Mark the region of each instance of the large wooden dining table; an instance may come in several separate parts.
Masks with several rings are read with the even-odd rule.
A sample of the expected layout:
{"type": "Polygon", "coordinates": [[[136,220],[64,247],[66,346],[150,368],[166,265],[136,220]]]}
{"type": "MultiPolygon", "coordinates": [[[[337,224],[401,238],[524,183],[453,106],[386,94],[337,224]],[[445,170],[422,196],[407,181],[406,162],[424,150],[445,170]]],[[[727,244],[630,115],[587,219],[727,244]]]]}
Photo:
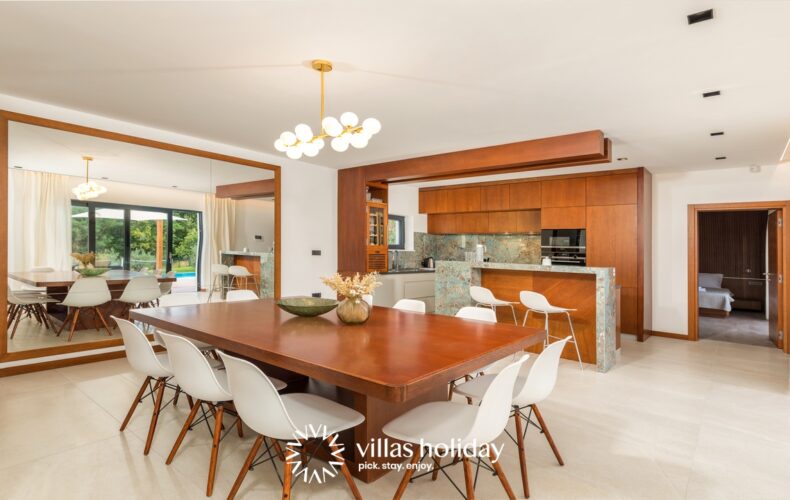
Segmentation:
{"type": "Polygon", "coordinates": [[[237,354],[273,368],[275,377],[286,376],[277,370],[299,375],[307,382],[301,385],[288,380],[290,390],[305,390],[323,395],[355,409],[365,415],[366,422],[340,436],[353,474],[368,483],[387,473],[384,463],[398,463],[398,459],[364,457],[355,444],[365,446],[373,439],[386,437],[380,432],[386,422],[425,402],[447,400],[448,383],[498,360],[543,342],[546,331],[500,323],[492,324],[439,315],[411,313],[383,307],[373,307],[369,321],[360,325],[346,325],[339,320],[335,311],[314,318],[298,317],[279,309],[272,298],[242,302],[224,302],[134,310],[131,318],[168,331],[211,344],[224,351],[237,354]]]}
{"type": "MultiPolygon", "coordinates": [[[[81,278],[79,273],[69,270],[63,271],[39,271],[9,272],[8,277],[19,282],[35,287],[46,289],[46,294],[57,300],[62,301],[75,281],[81,278]]],[[[132,278],[146,275],[146,273],[120,269],[112,269],[100,276],[106,280],[113,299],[118,298],[127,284],[132,278]]],[[[46,310],[58,325],[66,318],[66,308],[56,303],[49,303],[46,310]]],[[[91,310],[85,310],[78,319],[77,329],[93,328],[97,323],[91,310]]],[[[118,315],[124,311],[125,305],[113,300],[101,307],[103,315],[107,318],[111,315],[118,315]]],[[[158,276],[158,282],[176,282],[176,277],[158,276]]]]}

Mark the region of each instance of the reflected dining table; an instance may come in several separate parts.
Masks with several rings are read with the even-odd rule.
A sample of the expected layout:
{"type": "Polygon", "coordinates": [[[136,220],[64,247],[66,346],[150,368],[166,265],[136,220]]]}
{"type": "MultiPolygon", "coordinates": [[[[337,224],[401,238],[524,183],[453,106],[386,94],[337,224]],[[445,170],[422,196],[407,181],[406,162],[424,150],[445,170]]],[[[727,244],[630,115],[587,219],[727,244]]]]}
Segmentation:
{"type": "MultiPolygon", "coordinates": [[[[75,281],[82,277],[79,273],[69,270],[63,271],[41,271],[8,272],[8,278],[33,287],[46,289],[46,293],[57,300],[62,301],[75,281]]],[[[118,298],[127,284],[132,278],[146,275],[146,273],[120,269],[112,269],[100,276],[106,280],[113,299],[118,298]]],[[[57,326],[65,320],[67,312],[65,307],[55,303],[51,303],[46,305],[48,314],[54,319],[57,326]]],[[[96,320],[91,310],[86,310],[78,317],[77,329],[95,328],[96,320]]],[[[125,309],[125,305],[116,301],[112,301],[100,307],[106,319],[111,315],[120,315],[125,309]]],[[[176,278],[162,275],[158,277],[158,282],[175,282],[176,278]]]]}
{"type": "Polygon", "coordinates": [[[213,345],[224,351],[256,361],[276,377],[284,377],[289,386],[286,390],[314,392],[355,409],[365,416],[365,422],[341,435],[345,455],[354,476],[370,483],[388,472],[387,464],[399,463],[401,459],[365,454],[361,451],[374,440],[385,437],[381,430],[387,422],[420,404],[448,399],[448,383],[505,357],[543,343],[546,334],[544,330],[458,319],[450,316],[412,313],[384,307],[373,307],[368,321],[360,325],[348,325],[341,322],[334,311],[318,317],[298,317],[279,309],[272,298],[241,302],[223,302],[133,310],[130,317],[160,329],[213,345]]]}

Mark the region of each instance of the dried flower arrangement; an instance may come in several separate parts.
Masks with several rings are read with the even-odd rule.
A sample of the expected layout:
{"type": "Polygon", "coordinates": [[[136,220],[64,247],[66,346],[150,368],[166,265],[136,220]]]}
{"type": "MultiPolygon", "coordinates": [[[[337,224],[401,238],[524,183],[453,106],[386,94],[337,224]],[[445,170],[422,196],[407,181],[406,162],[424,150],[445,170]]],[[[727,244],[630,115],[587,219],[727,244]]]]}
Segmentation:
{"type": "Polygon", "coordinates": [[[95,253],[93,252],[81,253],[75,252],[70,255],[81,264],[79,267],[85,269],[94,267],[95,259],[95,253]]]}
{"type": "Polygon", "coordinates": [[[374,289],[383,283],[377,281],[377,273],[370,273],[361,276],[358,272],[352,277],[343,277],[337,273],[328,278],[322,278],[323,283],[340,295],[349,299],[355,299],[360,298],[364,295],[372,293],[374,289]]]}

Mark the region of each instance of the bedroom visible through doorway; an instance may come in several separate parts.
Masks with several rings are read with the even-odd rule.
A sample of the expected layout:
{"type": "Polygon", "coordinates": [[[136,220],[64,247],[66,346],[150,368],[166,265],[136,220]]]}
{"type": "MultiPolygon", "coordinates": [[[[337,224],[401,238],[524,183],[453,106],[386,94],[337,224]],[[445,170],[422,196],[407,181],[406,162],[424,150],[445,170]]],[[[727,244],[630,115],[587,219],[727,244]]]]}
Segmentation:
{"type": "Polygon", "coordinates": [[[782,347],[775,323],[771,333],[771,318],[776,319],[777,289],[771,290],[769,270],[775,274],[779,255],[777,231],[781,231],[778,212],[774,210],[699,211],[697,223],[697,264],[698,338],[767,347],[782,347]]]}

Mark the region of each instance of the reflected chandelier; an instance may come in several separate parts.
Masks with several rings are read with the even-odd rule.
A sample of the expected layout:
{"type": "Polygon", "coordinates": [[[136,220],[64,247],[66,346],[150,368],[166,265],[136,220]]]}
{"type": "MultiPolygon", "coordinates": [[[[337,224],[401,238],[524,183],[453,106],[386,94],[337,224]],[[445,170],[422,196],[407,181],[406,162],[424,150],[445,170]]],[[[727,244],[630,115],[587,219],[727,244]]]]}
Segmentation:
{"type": "Polygon", "coordinates": [[[94,158],[90,156],[82,156],[86,163],[86,167],[85,182],[72,189],[72,191],[78,200],[84,200],[93,199],[107,192],[107,188],[96,183],[96,182],[89,179],[89,168],[90,162],[94,158]]]}
{"type": "Polygon", "coordinates": [[[315,136],[309,125],[302,123],[296,126],[293,132],[289,131],[284,131],[274,143],[275,148],[281,152],[285,152],[288,157],[295,160],[300,159],[303,155],[314,158],[325,145],[324,138],[331,137],[331,147],[338,152],[345,152],[349,146],[359,149],[366,147],[370,138],[381,130],[381,124],[376,118],[367,118],[360,125],[358,116],[352,112],[345,112],[341,115],[339,120],[330,116],[324,116],[325,105],[324,74],[332,70],[331,62],[324,60],[313,60],[311,64],[312,68],[320,73],[321,96],[320,113],[321,124],[319,134],[315,136]]]}

